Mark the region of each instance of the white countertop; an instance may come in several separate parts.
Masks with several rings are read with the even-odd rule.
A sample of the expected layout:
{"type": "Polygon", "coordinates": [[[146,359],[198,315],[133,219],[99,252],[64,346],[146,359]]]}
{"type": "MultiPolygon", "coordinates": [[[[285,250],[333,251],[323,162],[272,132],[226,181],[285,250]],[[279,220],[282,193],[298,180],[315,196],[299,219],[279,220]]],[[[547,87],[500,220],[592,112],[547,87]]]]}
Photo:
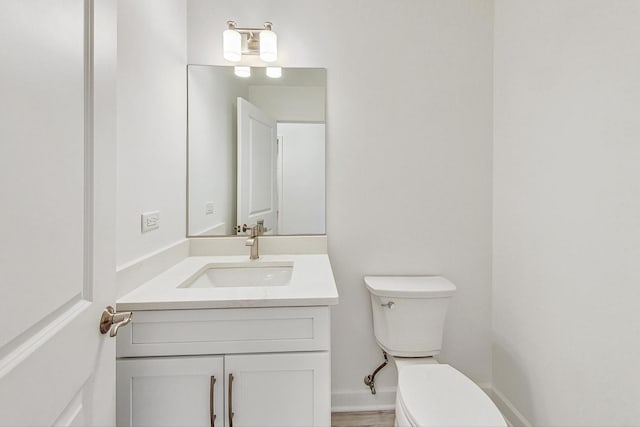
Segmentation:
{"type": "Polygon", "coordinates": [[[294,262],[290,283],[284,286],[224,287],[196,288],[179,288],[196,273],[210,264],[223,263],[248,263],[248,256],[199,256],[189,257],[120,298],[117,302],[116,307],[118,311],[226,308],[334,305],[338,303],[338,294],[329,260],[327,254],[315,255],[262,255],[259,260],[250,262],[258,264],[267,262],[294,262]]]}

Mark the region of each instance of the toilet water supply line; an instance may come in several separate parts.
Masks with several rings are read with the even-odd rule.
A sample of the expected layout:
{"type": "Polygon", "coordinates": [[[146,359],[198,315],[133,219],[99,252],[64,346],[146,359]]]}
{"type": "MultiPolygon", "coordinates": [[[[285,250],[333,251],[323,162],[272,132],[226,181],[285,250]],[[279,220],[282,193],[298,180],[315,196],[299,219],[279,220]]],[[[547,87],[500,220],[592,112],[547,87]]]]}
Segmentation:
{"type": "Polygon", "coordinates": [[[388,363],[388,358],[387,354],[384,350],[383,352],[384,362],[375,369],[372,374],[365,376],[364,381],[365,385],[369,386],[370,389],[372,394],[374,395],[376,394],[375,383],[375,377],[379,371],[385,367],[388,363]]]}

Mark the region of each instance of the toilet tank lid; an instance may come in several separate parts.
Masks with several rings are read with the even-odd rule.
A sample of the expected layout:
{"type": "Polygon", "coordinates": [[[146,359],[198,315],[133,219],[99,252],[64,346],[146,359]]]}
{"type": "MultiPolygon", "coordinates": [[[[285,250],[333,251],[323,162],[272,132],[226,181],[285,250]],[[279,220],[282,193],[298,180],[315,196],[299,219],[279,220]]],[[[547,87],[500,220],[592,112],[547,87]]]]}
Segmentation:
{"type": "Polygon", "coordinates": [[[393,297],[435,298],[450,297],[455,293],[456,289],[455,285],[445,278],[440,276],[365,276],[364,279],[366,286],[371,293],[378,296],[393,297]]]}

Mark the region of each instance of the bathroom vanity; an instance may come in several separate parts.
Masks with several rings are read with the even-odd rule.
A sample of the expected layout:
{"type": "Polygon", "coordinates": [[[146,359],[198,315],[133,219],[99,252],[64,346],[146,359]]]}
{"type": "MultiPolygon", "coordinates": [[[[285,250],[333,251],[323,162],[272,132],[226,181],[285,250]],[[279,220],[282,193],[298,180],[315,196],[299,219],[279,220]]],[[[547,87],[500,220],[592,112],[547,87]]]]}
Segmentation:
{"type": "Polygon", "coordinates": [[[117,421],[120,426],[144,425],[259,426],[330,426],[330,329],[329,306],[337,303],[338,295],[327,255],[266,255],[255,261],[248,261],[247,256],[205,256],[189,257],[118,300],[117,311],[133,311],[132,323],[117,333],[117,421]]]}
{"type": "MultiPolygon", "coordinates": [[[[187,66],[188,89],[187,254],[154,277],[149,275],[124,289],[133,290],[117,300],[117,312],[132,312],[132,322],[117,332],[117,421],[119,426],[330,426],[330,330],[329,307],[339,300],[326,249],[326,239],[325,232],[325,110],[326,70],[285,68],[277,81],[259,76],[238,80],[233,67],[193,65],[187,66]],[[308,242],[321,242],[322,248],[309,249],[308,242]]],[[[135,276],[146,267],[137,264],[123,269],[135,276]]],[[[160,253],[159,260],[174,256],[160,253]]]]}

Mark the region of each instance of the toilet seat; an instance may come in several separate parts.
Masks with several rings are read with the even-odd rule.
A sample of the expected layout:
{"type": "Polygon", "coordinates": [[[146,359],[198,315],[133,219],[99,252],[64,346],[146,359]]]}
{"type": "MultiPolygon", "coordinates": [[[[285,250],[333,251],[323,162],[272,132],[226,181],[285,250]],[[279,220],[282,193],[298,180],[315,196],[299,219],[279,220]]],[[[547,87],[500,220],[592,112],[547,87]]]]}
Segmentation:
{"type": "Polygon", "coordinates": [[[507,427],[506,423],[499,411],[487,395],[472,381],[451,366],[443,364],[403,366],[399,371],[396,412],[398,426],[404,426],[404,421],[415,427],[443,427],[447,426],[456,427],[464,426],[469,427],[507,427]]]}

